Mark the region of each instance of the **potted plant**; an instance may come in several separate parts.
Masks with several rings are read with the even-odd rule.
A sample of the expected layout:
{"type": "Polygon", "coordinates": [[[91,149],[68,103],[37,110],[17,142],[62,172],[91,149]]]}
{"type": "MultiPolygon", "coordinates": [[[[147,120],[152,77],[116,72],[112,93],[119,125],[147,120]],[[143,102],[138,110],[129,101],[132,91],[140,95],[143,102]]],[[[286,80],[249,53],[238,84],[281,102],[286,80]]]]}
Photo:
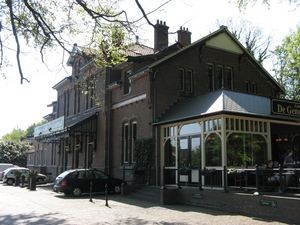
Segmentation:
{"type": "Polygon", "coordinates": [[[227,172],[229,176],[234,177],[241,177],[245,176],[245,173],[243,169],[229,168],[227,172]]]}
{"type": "Polygon", "coordinates": [[[178,169],[179,175],[189,175],[189,174],[191,171],[190,167],[184,167],[186,166],[182,167],[178,169]]]}
{"type": "Polygon", "coordinates": [[[20,170],[16,169],[13,171],[13,173],[15,176],[15,186],[19,186],[20,184],[20,178],[22,174],[22,172],[20,170]]]}
{"type": "Polygon", "coordinates": [[[38,175],[38,171],[35,169],[30,169],[28,175],[28,180],[29,178],[28,185],[30,190],[36,190],[36,178],[38,175]]]}
{"type": "Polygon", "coordinates": [[[201,175],[206,176],[213,176],[215,172],[215,169],[209,169],[205,168],[201,170],[201,175]]]}

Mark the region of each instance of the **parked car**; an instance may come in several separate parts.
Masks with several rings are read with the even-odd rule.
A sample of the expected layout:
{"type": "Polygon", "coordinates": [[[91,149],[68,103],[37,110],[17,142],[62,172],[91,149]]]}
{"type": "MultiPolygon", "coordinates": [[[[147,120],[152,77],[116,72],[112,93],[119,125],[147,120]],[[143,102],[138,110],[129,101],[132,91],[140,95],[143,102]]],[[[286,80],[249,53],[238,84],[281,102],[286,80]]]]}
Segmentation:
{"type": "Polygon", "coordinates": [[[76,169],[72,170],[68,170],[57,176],[54,185],[54,192],[61,192],[67,195],[79,196],[83,193],[90,193],[91,189],[90,190],[92,181],[92,192],[105,192],[105,186],[107,183],[107,191],[117,193],[121,193],[121,185],[123,181],[120,179],[114,178],[110,176],[103,172],[96,169],[76,169]]]}
{"type": "MultiPolygon", "coordinates": [[[[14,172],[15,170],[19,170],[27,177],[29,172],[29,168],[19,167],[17,168],[10,168],[6,170],[5,171],[3,178],[3,183],[7,183],[7,185],[13,185],[15,181],[15,177],[14,172]]],[[[38,174],[38,176],[36,178],[36,183],[38,184],[47,183],[48,179],[48,177],[46,175],[42,174],[38,174]]]]}
{"type": "Polygon", "coordinates": [[[0,179],[1,181],[5,170],[9,168],[15,167],[19,167],[16,165],[11,164],[7,163],[0,163],[0,179]]]}

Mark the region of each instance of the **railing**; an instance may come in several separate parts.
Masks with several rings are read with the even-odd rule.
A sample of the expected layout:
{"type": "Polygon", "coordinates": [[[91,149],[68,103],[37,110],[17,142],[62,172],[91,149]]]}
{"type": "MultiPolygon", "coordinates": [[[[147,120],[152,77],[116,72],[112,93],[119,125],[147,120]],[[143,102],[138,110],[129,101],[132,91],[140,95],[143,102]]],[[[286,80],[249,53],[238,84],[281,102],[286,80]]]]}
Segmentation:
{"type": "MultiPolygon", "coordinates": [[[[236,172],[229,173],[230,169],[229,171],[224,165],[222,169],[200,169],[202,168],[180,171],[182,170],[177,170],[177,188],[181,188],[181,186],[192,187],[198,187],[199,190],[203,190],[203,188],[221,188],[224,192],[228,192],[228,188],[244,190],[244,192],[251,190],[255,191],[255,194],[260,194],[261,192],[272,191],[276,191],[280,194],[284,193],[291,190],[300,190],[300,185],[299,181],[300,175],[300,169],[296,168],[283,168],[280,164],[280,167],[276,169],[264,169],[256,167],[252,169],[240,169],[236,172]],[[195,176],[195,171],[198,171],[198,178],[197,182],[191,180],[192,174],[193,172],[195,176]],[[274,177],[274,180],[269,178],[274,177]]],[[[164,166],[163,171],[163,183],[162,188],[166,189],[166,170],[164,166]]]]}
{"type": "Polygon", "coordinates": [[[148,169],[142,170],[135,170],[131,168],[126,168],[124,165],[123,168],[123,181],[122,185],[127,185],[127,183],[136,184],[145,184],[150,185],[151,183],[151,167],[146,168],[148,169]],[[129,171],[127,175],[126,177],[126,170],[127,171],[129,171]],[[130,179],[126,179],[127,176],[128,178],[130,175],[130,179]],[[143,177],[143,179],[138,178],[140,177],[143,177]]]}

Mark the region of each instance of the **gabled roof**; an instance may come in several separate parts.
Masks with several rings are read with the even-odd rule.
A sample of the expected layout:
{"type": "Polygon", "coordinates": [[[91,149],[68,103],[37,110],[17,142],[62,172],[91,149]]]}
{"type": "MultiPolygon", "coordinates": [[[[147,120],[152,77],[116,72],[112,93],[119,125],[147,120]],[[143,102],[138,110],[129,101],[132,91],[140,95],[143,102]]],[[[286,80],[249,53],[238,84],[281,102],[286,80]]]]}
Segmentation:
{"type": "Polygon", "coordinates": [[[206,46],[221,49],[226,51],[235,53],[239,55],[246,55],[249,60],[258,68],[259,68],[266,77],[273,85],[279,89],[284,93],[284,90],[276,81],[250,53],[246,49],[226,27],[222,26],[220,29],[202,38],[195,42],[190,45],[186,46],[179,50],[149,65],[149,69],[154,69],[174,58],[179,56],[185,53],[194,48],[201,46],[206,46]]]}
{"type": "Polygon", "coordinates": [[[225,90],[219,90],[214,92],[213,92],[178,102],[167,111],[155,124],[169,123],[184,120],[202,117],[218,113],[240,114],[245,116],[270,117],[274,119],[288,120],[288,119],[300,121],[296,118],[292,118],[285,116],[271,115],[271,101],[269,98],[260,96],[237,92],[225,90]]]}

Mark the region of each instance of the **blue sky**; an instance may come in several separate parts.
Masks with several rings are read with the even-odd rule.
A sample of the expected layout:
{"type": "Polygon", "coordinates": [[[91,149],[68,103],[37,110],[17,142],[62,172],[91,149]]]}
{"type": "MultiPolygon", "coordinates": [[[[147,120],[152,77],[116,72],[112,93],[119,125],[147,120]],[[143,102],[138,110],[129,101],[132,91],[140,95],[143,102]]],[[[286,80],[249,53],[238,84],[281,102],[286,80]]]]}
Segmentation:
{"type": "MultiPolygon", "coordinates": [[[[7,79],[0,78],[0,102],[1,106],[0,115],[0,137],[18,127],[24,130],[29,126],[34,123],[40,122],[44,116],[50,113],[52,109],[46,106],[56,99],[57,92],[51,88],[62,79],[70,74],[70,68],[65,71],[61,71],[61,59],[63,56],[62,51],[48,53],[46,60],[51,71],[50,72],[46,66],[40,62],[39,53],[29,53],[22,57],[22,64],[24,71],[24,76],[30,79],[30,83],[25,82],[21,85],[14,54],[11,59],[12,67],[5,70],[8,77],[7,79]]],[[[188,28],[192,33],[192,42],[196,41],[200,38],[212,31],[217,29],[216,24],[217,19],[225,20],[229,17],[243,17],[251,21],[255,25],[262,27],[266,35],[274,33],[274,42],[273,47],[281,42],[284,37],[290,34],[291,30],[295,30],[300,21],[300,6],[296,10],[291,6],[287,4],[276,4],[277,1],[273,1],[270,9],[265,6],[258,4],[254,7],[250,7],[246,9],[245,13],[240,13],[234,4],[230,3],[226,0],[193,1],[189,0],[173,0],[156,12],[149,15],[149,18],[153,24],[158,20],[166,21],[170,32],[175,32],[182,26],[188,28]]],[[[139,35],[142,43],[153,47],[153,29],[143,20],[139,35]]],[[[129,17],[138,19],[141,15],[133,0],[124,0],[123,2],[130,11],[129,17]]],[[[147,13],[153,11],[159,0],[139,0],[147,13]]],[[[176,42],[176,35],[169,35],[169,44],[176,42]]],[[[266,66],[267,71],[271,69],[270,61],[266,66]]]]}

